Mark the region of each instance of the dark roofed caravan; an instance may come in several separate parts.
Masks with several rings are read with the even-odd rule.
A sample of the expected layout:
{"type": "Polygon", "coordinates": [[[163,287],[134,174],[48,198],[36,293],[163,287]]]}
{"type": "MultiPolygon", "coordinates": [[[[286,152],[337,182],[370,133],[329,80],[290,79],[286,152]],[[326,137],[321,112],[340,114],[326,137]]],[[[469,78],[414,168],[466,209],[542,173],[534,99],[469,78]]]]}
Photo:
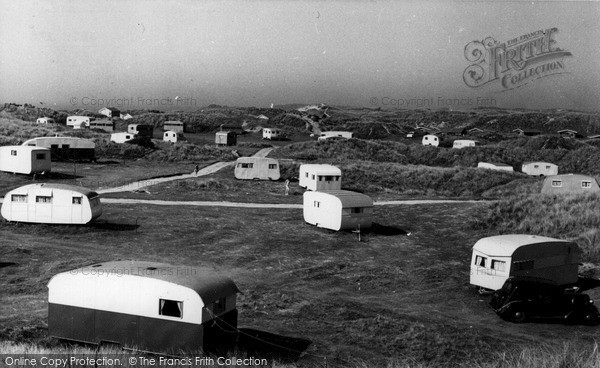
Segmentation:
{"type": "Polygon", "coordinates": [[[198,351],[217,345],[229,345],[237,327],[236,295],[239,291],[234,282],[226,277],[215,275],[213,271],[200,268],[139,261],[114,261],[89,266],[55,275],[48,283],[48,330],[51,337],[95,344],[106,342],[119,344],[125,348],[133,348],[148,352],[171,353],[186,351],[198,351]]]}
{"type": "Polygon", "coordinates": [[[88,160],[92,161],[95,160],[95,144],[93,141],[86,139],[74,137],[38,137],[26,141],[21,145],[28,146],[42,147],[50,149],[52,160],[58,161],[61,160],[88,160]]]}

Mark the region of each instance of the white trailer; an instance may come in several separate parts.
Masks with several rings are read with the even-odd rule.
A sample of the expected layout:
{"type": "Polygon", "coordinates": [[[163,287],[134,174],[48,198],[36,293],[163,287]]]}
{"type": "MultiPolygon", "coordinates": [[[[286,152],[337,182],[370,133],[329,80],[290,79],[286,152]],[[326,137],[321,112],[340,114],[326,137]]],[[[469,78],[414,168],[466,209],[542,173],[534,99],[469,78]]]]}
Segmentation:
{"type": "Polygon", "coordinates": [[[0,171],[30,175],[28,174],[48,173],[51,169],[51,153],[49,149],[40,147],[24,146],[4,146],[0,148],[0,171]]]}
{"type": "Polygon", "coordinates": [[[423,136],[422,141],[422,145],[427,146],[433,146],[438,147],[439,145],[439,138],[435,135],[428,134],[428,135],[423,136]]]}
{"type": "Polygon", "coordinates": [[[511,234],[488,237],[480,239],[473,247],[470,271],[470,283],[482,289],[499,290],[509,276],[527,276],[550,280],[560,285],[568,285],[578,281],[579,248],[575,243],[543,236],[511,234]]]}
{"type": "Polygon", "coordinates": [[[476,146],[476,142],[473,140],[455,140],[453,143],[453,148],[455,149],[459,149],[467,147],[474,147],[476,146]]]}
{"type": "Polygon", "coordinates": [[[56,121],[52,118],[46,117],[40,117],[42,118],[38,118],[36,121],[37,124],[54,124],[55,122],[56,121]]]}
{"type": "Polygon", "coordinates": [[[279,180],[280,176],[280,172],[278,160],[272,158],[262,157],[241,157],[236,160],[234,174],[236,179],[250,180],[254,179],[265,180],[279,180]]]}
{"type": "Polygon", "coordinates": [[[545,162],[525,162],[522,166],[522,172],[529,175],[534,176],[550,176],[558,174],[558,166],[554,164],[545,162]]]}
{"type": "Polygon", "coordinates": [[[11,190],[6,194],[2,204],[1,211],[2,217],[9,221],[54,224],[86,224],[99,217],[102,213],[102,206],[97,193],[85,188],[69,185],[49,183],[27,185],[11,190]]]}
{"type": "Polygon", "coordinates": [[[66,125],[68,126],[72,126],[74,128],[78,127],[80,128],[89,127],[91,122],[92,118],[85,116],[68,116],[66,121],[66,125]]]}
{"type": "Polygon", "coordinates": [[[333,230],[364,229],[370,228],[372,224],[373,205],[373,201],[369,196],[356,192],[340,190],[332,191],[308,191],[303,194],[303,215],[305,222],[316,226],[333,230]]]}
{"type": "Polygon", "coordinates": [[[317,140],[322,141],[333,138],[340,138],[349,139],[353,138],[353,134],[352,132],[344,131],[327,131],[321,133],[317,140]]]}
{"type": "Polygon", "coordinates": [[[272,140],[276,139],[280,139],[283,135],[282,130],[277,128],[263,128],[262,134],[262,138],[272,140]]]}
{"type": "Polygon", "coordinates": [[[320,164],[301,164],[299,170],[299,186],[309,190],[317,191],[318,190],[341,190],[341,176],[342,174],[340,169],[332,165],[320,164]]]}
{"type": "Polygon", "coordinates": [[[111,136],[110,141],[117,143],[124,143],[128,141],[135,139],[135,135],[131,133],[125,132],[119,132],[117,133],[112,133],[111,136]]]}
{"type": "Polygon", "coordinates": [[[501,163],[480,162],[479,162],[477,167],[480,168],[488,169],[492,170],[501,171],[513,172],[514,171],[513,167],[507,164],[501,163]]]}
{"type": "Polygon", "coordinates": [[[165,131],[163,134],[163,141],[174,143],[176,143],[180,140],[182,140],[182,136],[180,133],[173,131],[165,131]]]}
{"type": "Polygon", "coordinates": [[[116,261],[95,264],[55,275],[48,283],[48,335],[56,338],[95,344],[107,342],[127,348],[150,352],[178,354],[205,349],[207,346],[234,341],[237,321],[236,295],[239,291],[233,281],[226,277],[216,275],[213,270],[187,266],[175,266],[161,263],[136,261],[116,261]]]}

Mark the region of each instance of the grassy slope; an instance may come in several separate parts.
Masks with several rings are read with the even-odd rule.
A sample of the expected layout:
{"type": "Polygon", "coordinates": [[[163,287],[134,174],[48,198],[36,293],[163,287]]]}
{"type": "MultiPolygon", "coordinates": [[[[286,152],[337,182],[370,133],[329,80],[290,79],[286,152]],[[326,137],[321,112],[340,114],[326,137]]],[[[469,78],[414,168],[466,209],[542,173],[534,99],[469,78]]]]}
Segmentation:
{"type": "Polygon", "coordinates": [[[584,252],[584,261],[600,262],[600,194],[593,193],[586,195],[555,195],[539,194],[527,196],[510,197],[504,200],[491,204],[484,216],[473,221],[475,226],[498,234],[507,233],[526,233],[544,235],[564,239],[569,239],[577,242],[584,252]]]}

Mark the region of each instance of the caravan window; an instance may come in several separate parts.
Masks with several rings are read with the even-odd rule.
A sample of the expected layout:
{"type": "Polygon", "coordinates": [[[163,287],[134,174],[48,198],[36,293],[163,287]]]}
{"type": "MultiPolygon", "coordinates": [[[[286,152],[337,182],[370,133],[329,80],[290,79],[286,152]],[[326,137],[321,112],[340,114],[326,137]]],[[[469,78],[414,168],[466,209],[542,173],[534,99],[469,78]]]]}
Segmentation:
{"type": "Polygon", "coordinates": [[[314,207],[318,207],[316,208],[320,207],[320,202],[318,201],[314,201],[314,207]]]}
{"type": "Polygon", "coordinates": [[[547,169],[549,170],[551,167],[552,166],[547,165],[546,168],[547,169]]]}
{"type": "Polygon", "coordinates": [[[270,169],[277,169],[277,164],[269,164],[268,167],[270,169]]]}
{"type": "Polygon", "coordinates": [[[525,261],[519,261],[513,262],[514,269],[518,271],[534,269],[534,260],[527,260],[525,261]]]}
{"type": "Polygon", "coordinates": [[[160,299],[159,306],[159,315],[161,315],[173,317],[182,318],[183,302],[179,301],[170,300],[164,299],[160,299]]]}
{"type": "Polygon", "coordinates": [[[505,267],[506,263],[505,261],[493,260],[492,259],[491,265],[491,269],[492,269],[503,272],[505,271],[505,267]]]}
{"type": "Polygon", "coordinates": [[[539,168],[539,165],[534,165],[534,168],[537,168],[535,169],[539,168]]]}
{"type": "Polygon", "coordinates": [[[11,156],[17,156],[17,150],[11,150],[11,156]]]}
{"type": "Polygon", "coordinates": [[[486,259],[486,257],[481,256],[477,255],[475,259],[475,263],[474,263],[476,266],[485,267],[486,259]]]}
{"type": "Polygon", "coordinates": [[[552,180],[551,186],[554,187],[562,187],[562,180],[552,180]]]}
{"type": "Polygon", "coordinates": [[[27,202],[27,195],[23,195],[13,194],[11,196],[11,201],[14,202],[20,202],[22,203],[27,202]]]}
{"type": "Polygon", "coordinates": [[[36,203],[51,203],[52,201],[52,197],[50,196],[36,196],[36,203]]]}
{"type": "Polygon", "coordinates": [[[40,153],[36,154],[36,159],[39,160],[45,160],[45,153],[40,153]]]}
{"type": "Polygon", "coordinates": [[[362,213],[364,212],[364,208],[358,207],[354,208],[349,209],[351,210],[350,212],[354,214],[358,213],[362,213]]]}
{"type": "Polygon", "coordinates": [[[581,187],[584,188],[591,188],[591,181],[589,180],[582,180],[581,183],[581,187]]]}
{"type": "Polygon", "coordinates": [[[253,163],[241,163],[241,167],[244,168],[253,168],[253,163]]]}
{"type": "Polygon", "coordinates": [[[82,197],[72,197],[72,204],[81,204],[82,202],[82,197]]]}

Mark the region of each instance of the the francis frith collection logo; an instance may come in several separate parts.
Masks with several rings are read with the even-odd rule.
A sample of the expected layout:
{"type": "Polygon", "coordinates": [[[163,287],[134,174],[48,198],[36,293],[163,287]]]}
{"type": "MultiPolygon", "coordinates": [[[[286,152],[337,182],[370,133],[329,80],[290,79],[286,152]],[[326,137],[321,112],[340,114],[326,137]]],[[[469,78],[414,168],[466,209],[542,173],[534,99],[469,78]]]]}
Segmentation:
{"type": "Polygon", "coordinates": [[[570,52],[557,47],[554,37],[558,31],[557,27],[544,30],[540,30],[519,36],[506,42],[500,43],[490,36],[482,41],[473,41],[465,46],[464,55],[467,61],[471,63],[465,70],[463,74],[463,80],[470,87],[476,88],[493,83],[499,83],[504,91],[520,87],[536,79],[542,78],[553,75],[566,73],[564,58],[572,55],[570,52]]]}

